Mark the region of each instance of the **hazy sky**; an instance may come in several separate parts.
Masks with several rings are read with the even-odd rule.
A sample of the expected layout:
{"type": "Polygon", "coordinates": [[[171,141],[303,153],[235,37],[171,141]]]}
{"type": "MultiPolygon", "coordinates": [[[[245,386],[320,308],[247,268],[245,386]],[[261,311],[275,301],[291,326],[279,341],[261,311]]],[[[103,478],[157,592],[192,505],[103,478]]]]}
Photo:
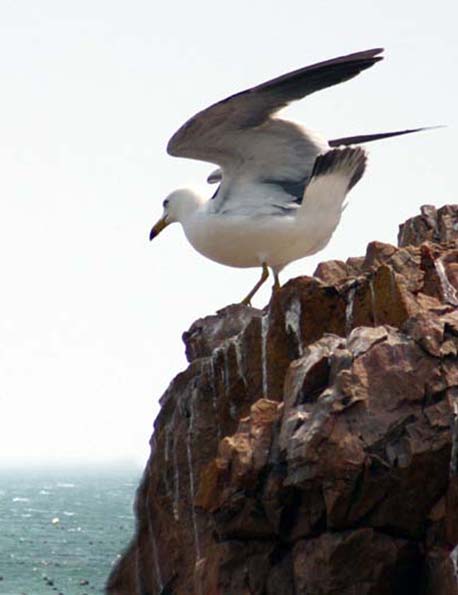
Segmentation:
{"type": "MultiPolygon", "coordinates": [[[[445,123],[448,128],[370,145],[370,169],[352,193],[343,221],[327,249],[318,256],[295,263],[283,272],[282,279],[312,273],[319,260],[361,255],[370,239],[395,242],[398,223],[417,213],[420,205],[456,202],[457,22],[457,1],[286,1],[280,2],[235,0],[224,5],[208,1],[176,2],[93,0],[2,0],[0,7],[0,259],[0,465],[22,460],[53,461],[123,459],[145,462],[158,399],[174,375],[186,366],[180,334],[195,320],[243,297],[258,278],[259,271],[224,268],[192,252],[178,226],[170,227],[150,245],[147,232],[161,213],[161,201],[172,189],[189,184],[201,186],[212,166],[166,156],[166,140],[190,115],[225,96],[292,69],[346,53],[381,46],[386,48],[386,59],[352,81],[314,95],[290,108],[287,115],[331,137],[445,123]]],[[[262,308],[269,298],[269,287],[255,301],[262,308]]]]}

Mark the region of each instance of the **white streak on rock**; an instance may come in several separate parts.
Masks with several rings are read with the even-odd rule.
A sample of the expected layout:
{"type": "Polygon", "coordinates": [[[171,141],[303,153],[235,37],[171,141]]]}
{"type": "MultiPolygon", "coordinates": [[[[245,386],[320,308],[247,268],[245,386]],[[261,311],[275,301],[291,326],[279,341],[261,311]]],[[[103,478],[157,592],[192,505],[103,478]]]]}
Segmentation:
{"type": "Polygon", "coordinates": [[[288,334],[292,333],[295,336],[297,345],[298,351],[299,356],[302,356],[303,352],[302,340],[301,335],[301,305],[300,301],[295,297],[290,303],[286,311],[285,320],[285,329],[288,334]]]}
{"type": "MultiPolygon", "coordinates": [[[[148,530],[150,538],[152,550],[156,579],[158,587],[159,592],[162,592],[163,587],[163,583],[161,573],[159,562],[157,543],[155,537],[151,519],[150,514],[147,514],[148,522],[148,530]]],[[[149,491],[147,498],[148,505],[148,509],[150,509],[149,500],[149,491]]]]}
{"type": "Polygon", "coordinates": [[[230,340],[233,345],[235,350],[237,364],[237,368],[238,374],[246,386],[248,385],[243,365],[243,355],[241,343],[241,339],[240,335],[238,335],[230,340]]]}
{"type": "Polygon", "coordinates": [[[297,370],[294,378],[294,382],[291,388],[291,393],[292,397],[291,401],[296,405],[297,404],[299,395],[303,385],[306,374],[308,370],[306,366],[307,359],[304,358],[302,366],[297,370]]]}
{"type": "Polygon", "coordinates": [[[197,393],[197,389],[194,389],[191,395],[189,406],[189,414],[190,412],[188,430],[186,440],[189,478],[190,494],[190,504],[194,535],[196,561],[200,560],[201,555],[198,531],[196,515],[194,505],[195,494],[193,469],[192,450],[192,437],[194,429],[194,400],[197,393]]]}
{"type": "Polygon", "coordinates": [[[179,486],[180,482],[179,471],[176,448],[176,442],[178,435],[178,433],[175,428],[176,413],[176,409],[175,409],[172,422],[173,428],[173,448],[172,452],[173,456],[174,478],[174,488],[173,511],[173,515],[176,521],[180,520],[179,519],[179,486]]]}
{"type": "Polygon", "coordinates": [[[228,339],[214,352],[217,353],[223,352],[224,370],[224,377],[225,395],[229,391],[230,385],[229,381],[230,377],[229,358],[229,351],[233,346],[235,354],[237,366],[237,375],[247,386],[247,382],[244,370],[243,364],[242,341],[240,335],[237,335],[228,339]]]}
{"type": "Polygon", "coordinates": [[[209,375],[211,383],[212,393],[212,405],[214,413],[215,423],[217,428],[218,442],[221,438],[221,432],[218,418],[217,397],[217,392],[216,388],[215,377],[214,361],[213,355],[208,358],[209,375]]]}
{"type": "Polygon", "coordinates": [[[442,260],[438,258],[434,262],[435,269],[439,278],[441,285],[443,296],[446,301],[451,304],[457,306],[458,304],[458,298],[456,290],[449,280],[442,260]]]}
{"type": "Polygon", "coordinates": [[[267,312],[261,319],[261,354],[262,376],[262,389],[264,398],[268,398],[268,379],[267,356],[267,338],[269,327],[269,315],[267,312]]]}
{"type": "MultiPolygon", "coordinates": [[[[167,465],[169,458],[169,426],[168,424],[165,428],[164,433],[165,434],[164,441],[164,461],[167,465]]],[[[163,466],[166,467],[166,465],[163,466]]]]}
{"type": "Polygon", "coordinates": [[[369,281],[369,286],[371,302],[371,309],[373,320],[374,325],[377,325],[376,308],[375,295],[375,291],[372,277],[369,281]]]}
{"type": "Polygon", "coordinates": [[[346,335],[349,335],[352,329],[353,321],[353,315],[354,301],[356,290],[356,284],[349,289],[347,296],[345,315],[345,325],[346,335]]]}
{"type": "Polygon", "coordinates": [[[225,345],[222,350],[223,354],[224,370],[224,394],[227,395],[229,391],[230,384],[229,383],[229,375],[228,354],[228,350],[227,345],[225,345]]]}
{"type": "Polygon", "coordinates": [[[235,404],[233,403],[231,403],[229,407],[229,413],[232,419],[237,419],[237,408],[235,404]]]}
{"type": "Polygon", "coordinates": [[[404,245],[404,238],[406,230],[406,223],[405,223],[400,226],[400,231],[398,239],[398,246],[401,247],[404,245]]]}
{"type": "Polygon", "coordinates": [[[166,490],[166,494],[173,500],[172,491],[168,479],[169,455],[169,443],[170,427],[173,423],[174,419],[174,415],[172,418],[172,422],[167,425],[164,430],[164,454],[163,475],[163,479],[166,490]]]}
{"type": "Polygon", "coordinates": [[[458,546],[455,546],[450,555],[450,558],[452,562],[453,566],[454,573],[455,583],[458,584],[458,546]]]}
{"type": "Polygon", "coordinates": [[[222,345],[214,349],[212,356],[212,359],[217,360],[221,353],[223,362],[222,376],[224,391],[224,395],[227,395],[229,387],[229,372],[228,365],[227,348],[227,344],[223,343],[222,345]]]}

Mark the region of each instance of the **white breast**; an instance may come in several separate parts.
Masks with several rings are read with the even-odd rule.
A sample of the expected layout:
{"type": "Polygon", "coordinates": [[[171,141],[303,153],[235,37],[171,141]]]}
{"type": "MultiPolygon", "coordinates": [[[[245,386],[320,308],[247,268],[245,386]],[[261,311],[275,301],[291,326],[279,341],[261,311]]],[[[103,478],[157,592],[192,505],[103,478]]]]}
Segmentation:
{"type": "Polygon", "coordinates": [[[279,270],[292,261],[314,253],[323,248],[328,242],[332,234],[327,228],[324,234],[316,225],[294,215],[262,216],[222,215],[197,212],[194,216],[184,223],[183,227],[188,240],[197,251],[208,258],[222,264],[235,267],[258,267],[264,263],[279,270]]]}

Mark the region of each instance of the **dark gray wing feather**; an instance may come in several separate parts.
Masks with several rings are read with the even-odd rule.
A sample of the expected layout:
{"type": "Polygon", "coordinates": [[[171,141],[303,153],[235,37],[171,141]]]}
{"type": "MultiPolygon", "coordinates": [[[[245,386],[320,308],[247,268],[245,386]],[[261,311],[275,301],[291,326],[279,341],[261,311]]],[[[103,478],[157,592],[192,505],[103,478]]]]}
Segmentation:
{"type": "Polygon", "coordinates": [[[383,48],[378,48],[343,56],[311,65],[286,74],[230,97],[226,101],[248,94],[254,96],[262,96],[264,105],[257,107],[245,122],[244,126],[256,126],[265,121],[273,112],[277,111],[291,102],[302,98],[315,92],[351,79],[358,75],[362,71],[372,66],[383,58],[377,55],[383,52],[383,48]]]}
{"type": "Polygon", "coordinates": [[[308,182],[310,176],[305,176],[299,180],[273,179],[268,178],[266,179],[261,179],[260,183],[270,184],[281,188],[285,194],[291,196],[291,201],[297,204],[301,204],[303,197],[305,188],[308,182]]]}
{"type": "Polygon", "coordinates": [[[367,157],[365,152],[361,147],[353,148],[348,147],[343,149],[333,149],[322,155],[318,156],[315,162],[310,180],[340,170],[353,172],[348,183],[348,191],[361,179],[366,167],[367,157]]]}
{"type": "Polygon", "coordinates": [[[420,127],[422,128],[408,129],[400,131],[378,133],[352,136],[329,140],[328,142],[330,146],[335,147],[345,145],[360,144],[402,135],[433,129],[439,127],[420,127]]]}
{"type": "Polygon", "coordinates": [[[325,88],[350,79],[382,59],[379,55],[383,49],[372,49],[332,59],[299,69],[238,93],[203,110],[190,119],[173,135],[168,144],[167,150],[170,155],[202,160],[220,164],[228,163],[233,157],[240,159],[240,150],[234,137],[242,131],[259,126],[269,120],[271,115],[289,103],[325,88]]]}

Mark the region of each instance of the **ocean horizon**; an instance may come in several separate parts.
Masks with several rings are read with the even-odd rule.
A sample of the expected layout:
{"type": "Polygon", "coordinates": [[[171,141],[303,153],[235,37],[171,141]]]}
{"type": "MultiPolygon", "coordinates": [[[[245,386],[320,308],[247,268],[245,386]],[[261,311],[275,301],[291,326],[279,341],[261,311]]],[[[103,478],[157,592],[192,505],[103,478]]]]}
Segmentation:
{"type": "Polygon", "coordinates": [[[87,595],[104,592],[105,584],[113,565],[128,545],[134,530],[133,502],[142,471],[138,466],[108,464],[86,468],[82,465],[57,468],[53,467],[12,468],[0,469],[0,595],[87,595]]]}

